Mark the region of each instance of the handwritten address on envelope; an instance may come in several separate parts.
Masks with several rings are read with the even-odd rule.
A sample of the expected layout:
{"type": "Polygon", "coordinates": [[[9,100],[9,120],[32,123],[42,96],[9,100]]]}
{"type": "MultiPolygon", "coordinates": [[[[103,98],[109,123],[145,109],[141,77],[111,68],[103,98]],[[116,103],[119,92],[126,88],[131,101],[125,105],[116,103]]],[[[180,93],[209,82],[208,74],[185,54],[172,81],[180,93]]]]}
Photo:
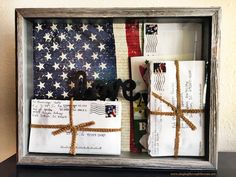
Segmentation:
{"type": "MultiPolygon", "coordinates": [[[[73,114],[73,120],[75,125],[86,122],[90,121],[94,121],[96,125],[92,125],[91,128],[121,128],[121,106],[120,102],[114,101],[74,101],[73,114]]],[[[77,138],[77,154],[107,154],[118,155],[120,154],[121,134],[120,132],[91,132],[79,131],[77,138]]],[[[69,100],[43,100],[33,99],[31,102],[31,124],[54,125],[62,124],[63,125],[69,124],[69,100]]],[[[56,136],[52,135],[52,131],[56,129],[40,128],[31,128],[30,135],[29,150],[30,152],[47,153],[68,153],[70,148],[71,138],[71,132],[62,133],[56,136]]]]}

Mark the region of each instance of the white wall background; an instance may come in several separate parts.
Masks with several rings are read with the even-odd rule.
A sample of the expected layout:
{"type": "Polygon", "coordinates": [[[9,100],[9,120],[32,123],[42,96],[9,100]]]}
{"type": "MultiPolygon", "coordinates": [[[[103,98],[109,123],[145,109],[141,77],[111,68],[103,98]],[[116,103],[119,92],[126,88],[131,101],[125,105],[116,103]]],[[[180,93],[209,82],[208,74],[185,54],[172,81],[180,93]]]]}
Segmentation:
{"type": "Polygon", "coordinates": [[[107,7],[111,8],[116,7],[203,7],[218,6],[222,7],[221,38],[221,43],[220,78],[219,85],[220,89],[219,94],[219,100],[220,104],[219,111],[219,151],[236,151],[236,71],[236,0],[154,0],[89,0],[72,0],[68,1],[62,0],[11,0],[0,0],[0,162],[16,152],[16,111],[15,107],[16,103],[15,94],[16,94],[15,87],[15,33],[15,11],[14,13],[15,8],[19,8],[60,7],[64,8],[68,7],[107,7]]]}

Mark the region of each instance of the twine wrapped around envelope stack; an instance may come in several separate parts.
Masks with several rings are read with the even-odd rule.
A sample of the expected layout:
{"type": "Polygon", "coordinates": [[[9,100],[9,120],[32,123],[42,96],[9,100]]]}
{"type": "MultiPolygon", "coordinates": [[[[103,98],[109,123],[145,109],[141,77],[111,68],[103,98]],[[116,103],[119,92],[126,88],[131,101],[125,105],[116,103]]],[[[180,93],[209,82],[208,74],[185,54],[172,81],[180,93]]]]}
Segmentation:
{"type": "Polygon", "coordinates": [[[71,140],[71,144],[69,153],[73,155],[76,155],[76,147],[77,141],[76,143],[77,137],[77,132],[80,131],[99,132],[116,132],[121,131],[121,128],[90,128],[88,127],[95,124],[95,122],[94,121],[90,121],[78,124],[79,125],[74,125],[73,118],[73,98],[70,99],[69,119],[69,124],[63,125],[49,125],[35,124],[31,124],[31,128],[43,128],[58,129],[54,131],[51,133],[55,136],[67,131],[71,132],[72,136],[71,140]]]}
{"type": "Polygon", "coordinates": [[[152,92],[152,96],[153,96],[161,101],[171,108],[174,111],[172,112],[153,111],[150,111],[150,114],[154,115],[167,116],[175,116],[176,118],[176,128],[175,139],[174,152],[174,156],[176,157],[178,156],[179,148],[180,127],[180,119],[182,119],[193,131],[194,129],[195,131],[196,127],[189,119],[185,117],[184,113],[200,113],[204,112],[204,109],[182,109],[181,106],[181,93],[179,67],[179,62],[177,61],[175,61],[176,69],[176,79],[177,85],[176,92],[177,102],[177,106],[175,106],[168,101],[163,98],[159,94],[152,92]]]}

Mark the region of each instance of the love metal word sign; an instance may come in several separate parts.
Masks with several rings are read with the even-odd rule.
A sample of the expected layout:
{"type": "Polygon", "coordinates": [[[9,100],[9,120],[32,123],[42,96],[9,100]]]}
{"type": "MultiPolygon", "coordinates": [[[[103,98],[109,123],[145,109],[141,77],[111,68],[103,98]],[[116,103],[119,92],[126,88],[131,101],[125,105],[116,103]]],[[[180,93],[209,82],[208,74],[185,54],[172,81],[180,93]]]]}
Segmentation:
{"type": "Polygon", "coordinates": [[[117,79],[113,81],[105,83],[104,81],[100,80],[96,80],[92,83],[91,87],[87,88],[87,80],[86,73],[83,71],[78,71],[73,79],[74,84],[75,82],[75,88],[73,93],[69,96],[73,96],[75,99],[80,100],[104,100],[109,99],[113,101],[118,99],[118,94],[121,87],[123,95],[123,96],[126,100],[130,101],[134,101],[138,99],[143,96],[139,93],[133,94],[133,92],[136,87],[136,83],[131,79],[125,80],[124,83],[121,79],[117,79]]]}

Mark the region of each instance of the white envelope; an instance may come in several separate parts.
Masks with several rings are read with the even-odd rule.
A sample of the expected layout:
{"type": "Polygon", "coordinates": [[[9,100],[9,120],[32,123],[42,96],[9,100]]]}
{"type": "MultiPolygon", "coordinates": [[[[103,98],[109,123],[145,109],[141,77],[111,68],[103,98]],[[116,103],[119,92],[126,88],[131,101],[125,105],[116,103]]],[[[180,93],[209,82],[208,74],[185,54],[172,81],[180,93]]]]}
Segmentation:
{"type": "Polygon", "coordinates": [[[144,56],[168,56],[172,57],[178,55],[183,57],[180,58],[187,58],[195,60],[201,59],[202,41],[202,25],[199,23],[144,23],[144,49],[143,47],[144,56]]]}
{"type": "MultiPolygon", "coordinates": [[[[88,127],[89,128],[113,128],[117,129],[121,128],[121,106],[120,102],[114,101],[74,101],[73,103],[74,107],[73,116],[74,125],[91,121],[95,121],[95,124],[88,127]]],[[[111,132],[104,132],[82,131],[77,131],[77,143],[76,154],[94,154],[115,155],[119,155],[121,151],[121,131],[111,132]]],[[[52,125],[56,125],[60,124],[65,125],[69,124],[69,108],[70,100],[43,100],[33,99],[31,102],[31,124],[52,125]]],[[[52,132],[58,129],[40,128],[31,128],[30,134],[29,147],[29,152],[44,153],[69,153],[71,144],[71,140],[72,136],[70,132],[64,132],[54,136],[52,132]]]]}
{"type": "MultiPolygon", "coordinates": [[[[164,103],[152,95],[152,92],[159,94],[167,101],[169,101],[172,105],[176,106],[177,97],[176,96],[176,67],[174,61],[158,61],[150,63],[150,87],[149,108],[151,111],[166,112],[173,112],[173,110],[164,103]]],[[[179,70],[181,94],[182,103],[181,104],[182,109],[204,109],[204,97],[205,93],[204,89],[205,83],[205,61],[179,61],[179,70]]],[[[148,149],[151,156],[174,156],[174,148],[176,132],[176,116],[163,116],[150,114],[149,119],[149,126],[148,130],[149,134],[148,143],[148,149]]],[[[196,127],[194,131],[181,119],[180,137],[179,146],[179,156],[204,156],[204,113],[184,113],[184,116],[188,118],[196,127]]]]}

